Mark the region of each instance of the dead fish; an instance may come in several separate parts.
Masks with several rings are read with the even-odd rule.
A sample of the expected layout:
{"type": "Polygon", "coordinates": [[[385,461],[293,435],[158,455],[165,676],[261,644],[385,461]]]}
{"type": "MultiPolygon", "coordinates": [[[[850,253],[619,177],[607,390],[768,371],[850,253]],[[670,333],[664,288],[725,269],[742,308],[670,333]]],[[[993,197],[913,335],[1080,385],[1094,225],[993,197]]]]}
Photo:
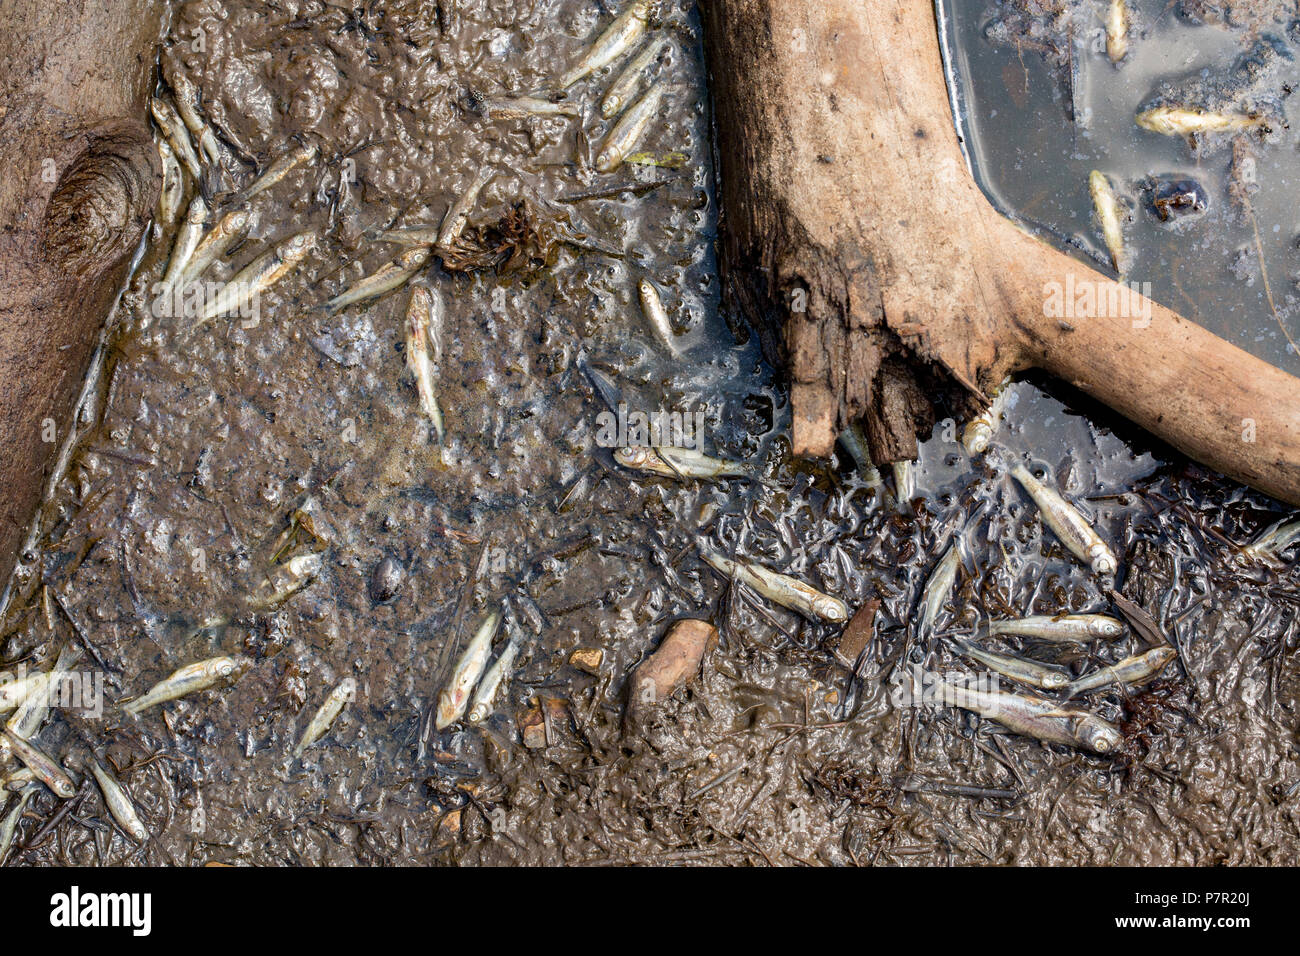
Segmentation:
{"type": "Polygon", "coordinates": [[[638,284],[638,291],[641,305],[646,318],[674,357],[680,357],[681,353],[675,342],[675,334],[657,288],[651,281],[643,277],[638,284]]]}
{"type": "Polygon", "coordinates": [[[4,863],[12,844],[17,827],[25,811],[27,804],[36,790],[36,786],[30,784],[25,786],[20,790],[13,806],[0,822],[0,864],[4,863]]]}
{"type": "Polygon", "coordinates": [[[624,11],[602,32],[588,52],[560,80],[561,89],[566,89],[584,77],[602,68],[620,57],[643,36],[646,31],[652,6],[652,0],[633,0],[624,11]]]}
{"type": "Polygon", "coordinates": [[[434,362],[438,350],[434,328],[435,322],[435,301],[432,291],[424,286],[415,286],[406,314],[406,356],[407,364],[415,380],[422,411],[432,422],[439,444],[444,440],[444,423],[434,387],[434,362]]]}
{"type": "Polygon", "coordinates": [[[1108,55],[1112,63],[1117,63],[1124,58],[1128,50],[1128,36],[1130,25],[1130,18],[1126,0],[1110,0],[1108,12],[1106,19],[1106,47],[1108,55]]]}
{"type": "Polygon", "coordinates": [[[222,157],[214,132],[203,119],[199,112],[200,95],[197,86],[184,74],[178,71],[168,75],[167,80],[173,91],[176,108],[183,122],[198,145],[200,151],[214,169],[220,169],[222,165],[222,157]]]}
{"type": "Polygon", "coordinates": [[[433,246],[437,244],[439,228],[427,226],[413,226],[387,230],[377,233],[374,238],[379,241],[391,242],[402,245],[433,246]]]}
{"type": "Polygon", "coordinates": [[[324,307],[332,314],[358,302],[381,296],[402,286],[425,266],[430,256],[430,251],[426,246],[409,250],[393,261],[355,283],[344,292],[328,301],[324,307]]]}
{"type": "Polygon", "coordinates": [[[301,165],[315,163],[319,151],[315,145],[302,145],[284,154],[270,164],[262,174],[239,195],[238,202],[244,202],[277,184],[301,165]]]}
{"type": "Polygon", "coordinates": [[[1171,107],[1157,107],[1136,114],[1136,122],[1140,127],[1164,135],[1178,135],[1189,137],[1198,134],[1241,131],[1265,125],[1264,117],[1238,113],[1225,113],[1193,108],[1171,107]]]}
{"type": "Polygon", "coordinates": [[[1117,569],[1117,561],[1112,551],[1078,511],[1057,492],[1038,481],[1023,464],[1017,463],[1010,472],[1035,501],[1046,523],[1066,547],[1080,560],[1089,564],[1094,572],[1101,575],[1114,574],[1117,569]]]}
{"type": "Polygon", "coordinates": [[[27,698],[30,694],[41,689],[50,679],[49,672],[34,671],[21,677],[6,674],[0,682],[0,711],[7,711],[19,707],[27,698]]]}
{"type": "Polygon", "coordinates": [[[931,633],[951,593],[958,571],[961,566],[961,549],[958,541],[954,540],[929,576],[924,589],[921,604],[922,613],[918,633],[925,635],[931,633]]]}
{"type": "Polygon", "coordinates": [[[184,190],[184,177],[174,151],[165,139],[158,141],[157,146],[163,170],[162,186],[159,197],[158,222],[163,226],[170,226],[175,220],[183,204],[184,190]]]}
{"type": "Polygon", "coordinates": [[[242,658],[221,656],[181,667],[168,677],[158,683],[143,695],[124,705],[123,710],[128,714],[134,716],[151,707],[209,688],[233,675],[244,663],[242,658]]]}
{"type": "Polygon", "coordinates": [[[854,462],[864,482],[870,487],[876,487],[883,483],[882,476],[872,460],[866,439],[858,425],[854,424],[845,429],[839,436],[839,440],[854,462]]]}
{"type": "Polygon", "coordinates": [[[1124,634],[1124,624],[1115,618],[1099,614],[1064,614],[1053,616],[1035,615],[1013,620],[991,621],[988,626],[988,635],[1030,637],[1052,642],[1085,643],[1095,639],[1116,640],[1124,634]]]}
{"type": "Polygon", "coordinates": [[[176,287],[184,289],[201,276],[213,262],[225,255],[226,251],[248,230],[251,220],[250,213],[241,209],[235,209],[223,216],[203,238],[195,249],[176,281],[176,287]]]}
{"type": "Polygon", "coordinates": [[[221,291],[206,307],[200,315],[198,325],[220,315],[239,313],[263,292],[269,289],[297,267],[316,245],[317,237],[305,232],[294,236],[262,254],[230,280],[221,291]]]}
{"type": "Polygon", "coordinates": [[[445,214],[437,235],[437,245],[443,249],[448,249],[460,237],[477,202],[482,189],[490,182],[494,175],[494,171],[485,167],[479,171],[464,194],[452,203],[445,214]]]}
{"type": "Polygon", "coordinates": [[[894,477],[895,493],[897,504],[900,511],[908,511],[911,507],[911,502],[917,497],[914,463],[909,460],[892,462],[892,469],[894,477]]]}
{"type": "Polygon", "coordinates": [[[24,764],[47,786],[61,798],[68,799],[75,795],[76,789],[72,781],[56,761],[6,725],[2,730],[14,754],[24,764]]]}
{"type": "Polygon", "coordinates": [[[155,96],[150,103],[151,112],[160,129],[174,150],[177,157],[196,182],[201,182],[203,173],[202,167],[184,122],[170,104],[155,96]]]}
{"type": "Polygon", "coordinates": [[[1124,250],[1122,220],[1120,205],[1108,177],[1100,171],[1092,170],[1089,179],[1089,188],[1096,215],[1102,230],[1104,240],[1110,253],[1112,264],[1118,273],[1123,273],[1123,256],[1124,250]]]}
{"type": "Polygon", "coordinates": [[[1159,674],[1179,654],[1174,647],[1162,646],[1124,659],[1113,665],[1103,667],[1069,684],[1066,697],[1073,697],[1081,693],[1111,685],[1123,686],[1139,684],[1159,674]]]}
{"type": "Polygon", "coordinates": [[[512,638],[501,652],[497,660],[484,676],[472,699],[467,718],[471,724],[481,723],[491,715],[495,697],[501,685],[509,675],[521,647],[520,641],[516,638],[512,638]]]}
{"type": "Polygon", "coordinates": [[[435,724],[437,729],[441,731],[462,717],[469,705],[471,692],[487,665],[491,649],[491,644],[500,620],[500,612],[494,610],[483,622],[456,663],[450,680],[439,696],[435,724]]]}
{"type": "Polygon", "coordinates": [[[1300,539],[1300,518],[1289,518],[1279,521],[1263,532],[1249,545],[1244,548],[1245,552],[1254,557],[1276,557],[1288,548],[1291,544],[1300,539]]]}
{"type": "Polygon", "coordinates": [[[294,751],[294,757],[300,757],[305,750],[320,739],[329,729],[347,704],[355,700],[357,687],[355,679],[348,677],[341,681],[330,693],[309,723],[294,751]]]}
{"type": "Polygon", "coordinates": [[[309,586],[323,567],[323,551],[296,556],[273,568],[248,597],[248,606],[254,610],[265,610],[277,607],[294,595],[309,586]]]}
{"type": "MultiPolygon", "coordinates": [[[[35,735],[48,716],[53,697],[64,677],[82,656],[80,650],[65,646],[60,652],[53,666],[45,675],[46,681],[31,686],[27,695],[8,720],[8,727],[25,740],[35,735]]],[[[9,746],[7,741],[0,739],[0,763],[7,759],[9,746]]]]}
{"type": "Polygon", "coordinates": [[[610,173],[619,167],[636,146],[659,107],[662,97],[662,88],[656,84],[646,91],[617,122],[607,136],[597,157],[596,168],[600,173],[610,173]]]}
{"type": "Polygon", "coordinates": [[[132,799],[123,786],[93,755],[88,766],[100,788],[105,804],[113,817],[128,835],[138,843],[143,843],[149,838],[149,832],[141,820],[132,799]]]}
{"type": "Polygon", "coordinates": [[[725,477],[752,477],[752,470],[742,463],[713,457],[692,449],[642,446],[625,446],[615,449],[613,456],[616,462],[626,468],[672,478],[685,478],[709,480],[725,477]]]}
{"type": "Polygon", "coordinates": [[[848,620],[849,614],[847,605],[839,599],[824,593],[793,577],[773,571],[758,565],[727,558],[699,542],[700,557],[725,579],[739,581],[773,602],[796,611],[814,621],[818,620],[834,623],[842,623],[848,620]]]}
{"type": "Polygon", "coordinates": [[[202,197],[196,196],[189,206],[185,222],[181,226],[174,241],[167,269],[162,284],[168,292],[176,286],[178,280],[203,238],[205,225],[208,217],[208,207],[202,197]]]}
{"type": "Polygon", "coordinates": [[[669,41],[661,39],[648,42],[642,51],[630,61],[610,86],[600,104],[601,117],[607,120],[617,116],[635,93],[646,70],[665,47],[669,45],[669,41]]]}
{"type": "Polygon", "coordinates": [[[1120,747],[1123,739],[1117,727],[1089,711],[1026,695],[981,690],[974,687],[962,686],[938,680],[934,686],[943,703],[974,712],[999,723],[1016,733],[1051,743],[1083,747],[1103,755],[1112,753],[1120,747]]]}
{"type": "Polygon", "coordinates": [[[552,116],[575,117],[579,115],[578,107],[573,103],[526,96],[520,97],[495,99],[485,103],[483,108],[486,116],[492,119],[519,119],[534,116],[552,116]]]}
{"type": "Polygon", "coordinates": [[[996,391],[988,408],[972,419],[965,427],[962,437],[962,444],[968,455],[972,457],[984,453],[988,449],[1001,421],[1009,392],[1008,381],[1004,381],[1001,387],[996,391]]]}
{"type": "Polygon", "coordinates": [[[962,655],[986,666],[1000,675],[1027,685],[1048,690],[1058,690],[1067,686],[1070,679],[1069,671],[1065,668],[1011,655],[994,652],[967,641],[957,640],[953,642],[962,655]]]}

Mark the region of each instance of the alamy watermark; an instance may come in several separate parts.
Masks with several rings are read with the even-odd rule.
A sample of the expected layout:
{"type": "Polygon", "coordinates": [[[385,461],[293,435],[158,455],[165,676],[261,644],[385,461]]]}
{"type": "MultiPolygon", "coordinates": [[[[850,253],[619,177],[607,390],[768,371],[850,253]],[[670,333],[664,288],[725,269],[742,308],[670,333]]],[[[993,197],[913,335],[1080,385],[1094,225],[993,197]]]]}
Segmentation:
{"type": "Polygon", "coordinates": [[[1106,280],[1076,279],[1073,273],[1068,273],[1063,283],[1054,280],[1046,282],[1043,287],[1043,313],[1045,317],[1063,320],[1073,319],[1112,318],[1130,319],[1134,328],[1147,328],[1151,325],[1153,308],[1151,299],[1152,287],[1150,282],[1135,282],[1125,283],[1106,280]]]}
{"type": "Polygon", "coordinates": [[[637,447],[641,446],[683,448],[702,452],[704,448],[704,433],[709,412],[707,407],[687,411],[660,409],[649,412],[630,409],[625,402],[620,402],[615,411],[604,410],[596,416],[597,427],[596,444],[604,448],[637,447]]]}
{"type": "Polygon", "coordinates": [[[977,710],[986,717],[996,713],[1000,682],[997,674],[988,672],[972,673],[961,671],[940,672],[927,669],[917,663],[904,670],[896,670],[890,680],[890,701],[898,709],[943,706],[977,710]]]}
{"type": "MultiPolygon", "coordinates": [[[[99,670],[68,670],[51,673],[48,681],[43,681],[31,690],[30,694],[42,694],[47,706],[93,718],[102,717],[104,710],[104,672],[99,670]]],[[[0,696],[4,696],[10,685],[29,682],[33,675],[28,672],[25,664],[20,664],[13,672],[0,674],[0,696]]],[[[28,695],[23,695],[23,701],[28,700],[28,695]]]]}

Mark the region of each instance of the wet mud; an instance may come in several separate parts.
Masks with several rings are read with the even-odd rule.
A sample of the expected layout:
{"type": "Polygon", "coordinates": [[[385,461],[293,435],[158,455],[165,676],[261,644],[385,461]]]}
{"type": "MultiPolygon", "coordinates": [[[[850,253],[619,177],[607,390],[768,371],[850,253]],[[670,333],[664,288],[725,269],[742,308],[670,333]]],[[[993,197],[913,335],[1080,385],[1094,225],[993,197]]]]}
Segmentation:
{"type": "MultiPolygon", "coordinates": [[[[36,790],[21,819],[6,863],[911,865],[1005,863],[1300,863],[1300,760],[1296,747],[1300,578],[1294,561],[1251,559],[1240,547],[1285,514],[1278,504],[1185,461],[1064,386],[1035,378],[1014,384],[991,452],[969,458],[955,421],[940,421],[916,465],[918,500],[900,507],[891,478],[872,480],[843,451],[830,463],[791,459],[787,392],[751,337],[738,340],[720,309],[713,249],[717,220],[699,22],[690,4],[664,4],[653,22],[671,45],[650,72],[669,92],[629,163],[606,175],[593,167],[606,128],[596,108],[618,65],[570,88],[579,117],[493,118],[482,102],[549,91],[612,16],[596,2],[178,2],[161,73],[182,72],[200,88],[228,168],[209,188],[217,209],[264,165],[296,144],[318,145],[321,156],[252,201],[256,224],[212,274],[226,280],[272,244],[304,230],[319,238],[303,265],[261,297],[257,314],[198,323],[151,308],[175,230],[155,232],[107,332],[61,470],[7,594],[0,650],[11,666],[49,666],[63,646],[79,647],[105,679],[103,713],[58,707],[34,739],[68,766],[80,788],[70,802],[36,790]],[[918,605],[931,570],[959,535],[963,562],[936,631],[969,636],[995,617],[1111,609],[1104,583],[1065,552],[1006,469],[1021,460],[1080,504],[1119,556],[1118,590],[1149,611],[1181,657],[1146,688],[1093,692],[1082,701],[1123,729],[1122,751],[1103,757],[1014,735],[961,709],[910,705],[898,688],[909,668],[969,670],[943,638],[918,631],[918,605]],[[376,237],[384,229],[434,225],[484,168],[493,172],[468,220],[466,249],[481,255],[511,213],[527,215],[529,242],[455,270],[435,256],[417,277],[443,306],[436,389],[447,430],[441,445],[422,413],[403,338],[409,287],[332,314],[321,305],[402,251],[376,237]],[[615,462],[605,429],[610,402],[636,412],[703,413],[705,451],[746,463],[746,477],[691,482],[633,472],[615,462]],[[721,578],[699,558],[699,541],[798,577],[858,608],[878,602],[843,657],[840,625],[811,622],[721,578]],[[517,639],[522,647],[486,721],[436,729],[437,696],[481,621],[504,608],[496,650],[517,639]],[[684,688],[627,722],[630,679],[681,619],[705,619],[719,631],[684,688]],[[217,686],[127,717],[118,705],[189,662],[238,654],[246,665],[217,686]],[[84,768],[92,750],[118,773],[151,835],[138,845],[116,825],[84,768]],[[320,573],[284,599],[267,602],[262,582],[279,561],[321,553],[320,573]],[[292,756],[308,720],[345,677],[357,692],[316,745],[292,756]],[[636,283],[647,276],[662,290],[677,356],[641,312],[636,283]]],[[[1141,648],[1133,634],[1112,645],[1011,645],[1083,673],[1141,648]]]]}

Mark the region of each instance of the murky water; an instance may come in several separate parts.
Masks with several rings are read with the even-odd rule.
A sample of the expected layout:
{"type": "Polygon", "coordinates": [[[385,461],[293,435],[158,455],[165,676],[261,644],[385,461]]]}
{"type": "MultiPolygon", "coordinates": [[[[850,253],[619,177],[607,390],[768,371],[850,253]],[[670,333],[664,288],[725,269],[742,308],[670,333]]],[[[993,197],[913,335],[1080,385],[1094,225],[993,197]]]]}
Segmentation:
{"type": "MultiPolygon", "coordinates": [[[[1235,546],[1278,517],[1278,506],[1182,461],[1075,395],[1037,380],[1016,384],[995,451],[971,462],[946,421],[921,451],[917,514],[901,515],[889,484],[868,486],[849,461],[818,464],[789,458],[787,394],[752,342],[737,343],[719,310],[712,246],[716,221],[698,21],[689,4],[666,4],[658,30],[673,43],[655,75],[672,92],[640,145],[642,163],[603,176],[590,163],[605,128],[594,109],[608,72],[569,91],[581,118],[486,119],[471,107],[482,98],[546,91],[610,17],[597,3],[240,2],[178,3],[162,63],[193,78],[222,134],[266,162],[295,142],[318,143],[323,158],[253,201],[259,224],[218,270],[225,279],[278,239],[308,229],[321,238],[307,263],[263,297],[257,323],[225,319],[197,327],[147,311],[172,236],[155,236],[108,335],[102,372],[1,624],[6,660],[48,662],[65,642],[92,644],[111,673],[102,717],[59,709],[37,740],[78,772],[91,746],[120,771],[153,835],[141,849],[126,841],[89,786],[69,814],[43,789],[30,802],[10,862],[292,863],[565,862],[937,863],[950,862],[1297,862],[1296,573],[1246,563],[1235,546]],[[960,666],[945,643],[915,633],[915,607],[934,563],[960,531],[965,562],[940,630],[964,634],[992,617],[1106,607],[1097,579],[1064,552],[1003,468],[1025,458],[1085,507],[1121,557],[1121,587],[1177,638],[1185,663],[1133,698],[1103,692],[1088,702],[1126,729],[1125,753],[1105,759],[1004,734],[960,711],[896,708],[887,679],[910,659],[941,669],[960,666]],[[520,202],[550,243],[517,269],[453,274],[433,264],[420,275],[445,306],[437,390],[448,428],[441,448],[422,419],[402,340],[406,289],[330,316],[319,305],[396,254],[370,235],[386,226],[433,225],[483,166],[495,171],[470,219],[475,236],[520,202]],[[705,409],[707,451],[751,463],[751,479],[685,483],[629,473],[598,442],[603,402],[585,368],[609,376],[632,411],[705,409]],[[696,555],[697,536],[812,582],[856,607],[878,597],[882,608],[856,677],[834,659],[840,628],[813,624],[719,580],[696,555]],[[434,730],[431,709],[457,655],[484,616],[505,602],[504,635],[524,642],[519,661],[484,726],[434,730]],[[723,634],[698,680],[637,734],[623,732],[626,676],[678,617],[708,617],[723,634]],[[220,653],[247,656],[238,681],[126,719],[110,702],[142,691],[180,665],[220,653]],[[320,577],[274,609],[249,601],[276,556],[324,552],[320,577]],[[331,686],[355,677],[358,697],[301,761],[289,754],[331,686]],[[646,275],[661,286],[683,355],[674,359],[639,312],[635,283],[646,275]],[[562,202],[578,193],[663,179],[644,195],[562,202]],[[569,663],[577,648],[602,651],[594,675],[569,663]],[[284,537],[292,513],[310,500],[310,525],[284,537]],[[954,786],[989,788],[980,798],[941,792],[954,786]]],[[[1082,671],[1136,648],[1133,638],[1114,648],[1033,649],[1082,671]]],[[[231,158],[229,187],[245,185],[254,172],[231,158]]],[[[1050,101],[1048,78],[1028,86],[1050,101]]]]}
{"type": "Polygon", "coordinates": [[[1299,103],[1288,96],[1300,80],[1295,31],[1287,23],[1288,2],[1256,3],[1227,25],[1211,15],[1229,4],[1186,4],[1164,0],[1128,0],[1132,24],[1126,57],[1114,65],[1106,53],[1105,2],[1010,0],[1002,3],[944,3],[948,45],[960,82],[968,144],[978,179],[997,205],[1106,272],[1111,260],[1094,219],[1087,181],[1092,169],[1106,173],[1126,203],[1127,283],[1149,283],[1151,297],[1232,343],[1293,374],[1300,374],[1300,231],[1292,198],[1300,178],[1300,159],[1293,133],[1299,103]],[[1271,115],[1270,132],[1204,138],[1199,145],[1139,128],[1134,115],[1159,99],[1166,82],[1180,88],[1171,101],[1192,107],[1240,110],[1245,103],[1271,115]],[[1205,210],[1163,218],[1152,203],[1156,181],[1198,184],[1205,210]],[[1234,171],[1234,141],[1243,167],[1234,171]]]}

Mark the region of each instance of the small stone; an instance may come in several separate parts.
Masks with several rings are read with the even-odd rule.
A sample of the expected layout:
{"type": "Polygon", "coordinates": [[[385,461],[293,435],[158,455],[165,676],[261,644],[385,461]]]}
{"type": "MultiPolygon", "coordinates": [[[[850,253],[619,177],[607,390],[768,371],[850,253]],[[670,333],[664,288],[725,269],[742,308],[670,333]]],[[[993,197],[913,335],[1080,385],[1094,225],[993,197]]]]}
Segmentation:
{"type": "Polygon", "coordinates": [[[570,665],[591,675],[598,675],[600,667],[603,661],[603,650],[598,648],[589,648],[581,647],[574,650],[571,654],[569,660],[570,665]]]}

